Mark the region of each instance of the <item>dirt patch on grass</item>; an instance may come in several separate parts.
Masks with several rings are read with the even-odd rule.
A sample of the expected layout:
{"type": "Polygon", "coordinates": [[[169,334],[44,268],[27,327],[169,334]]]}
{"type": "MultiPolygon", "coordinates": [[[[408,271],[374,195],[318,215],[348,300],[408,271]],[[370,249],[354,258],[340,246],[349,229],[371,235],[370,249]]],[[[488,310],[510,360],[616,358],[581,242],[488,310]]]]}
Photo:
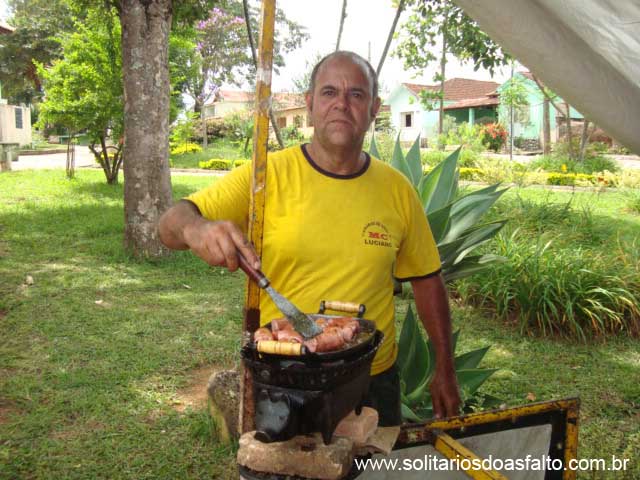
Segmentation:
{"type": "Polygon", "coordinates": [[[105,429],[105,424],[93,420],[83,423],[77,422],[70,425],[64,426],[50,434],[50,439],[56,440],[69,441],[90,433],[94,434],[105,429]]]}
{"type": "Polygon", "coordinates": [[[205,365],[192,370],[187,374],[188,378],[187,386],[178,391],[173,403],[173,408],[179,412],[183,412],[188,408],[196,410],[206,407],[208,398],[207,387],[210,376],[221,369],[220,365],[205,365]]]}
{"type": "Polygon", "coordinates": [[[8,423],[10,417],[20,414],[20,410],[9,402],[0,399],[0,425],[4,425],[4,424],[8,423]]]}

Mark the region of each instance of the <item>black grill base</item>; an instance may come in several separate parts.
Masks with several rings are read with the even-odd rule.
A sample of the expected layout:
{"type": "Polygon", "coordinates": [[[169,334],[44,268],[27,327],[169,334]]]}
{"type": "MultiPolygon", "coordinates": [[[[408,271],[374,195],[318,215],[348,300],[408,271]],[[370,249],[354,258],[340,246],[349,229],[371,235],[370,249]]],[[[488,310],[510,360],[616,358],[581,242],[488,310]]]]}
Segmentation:
{"type": "Polygon", "coordinates": [[[265,443],[288,440],[298,435],[320,432],[325,444],[329,444],[337,424],[353,410],[359,413],[369,389],[371,364],[384,335],[380,331],[376,331],[371,342],[365,349],[331,362],[318,362],[314,359],[306,361],[304,357],[292,359],[260,354],[250,347],[244,347],[241,353],[245,366],[251,371],[253,379],[253,392],[255,404],[255,416],[256,438],[265,443]]]}

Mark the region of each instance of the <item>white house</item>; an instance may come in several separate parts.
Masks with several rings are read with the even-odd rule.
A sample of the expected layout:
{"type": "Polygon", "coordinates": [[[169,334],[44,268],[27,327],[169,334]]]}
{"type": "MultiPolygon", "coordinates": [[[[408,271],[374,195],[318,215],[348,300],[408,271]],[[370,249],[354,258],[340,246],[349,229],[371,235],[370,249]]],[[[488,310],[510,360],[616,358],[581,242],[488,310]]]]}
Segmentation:
{"type": "MultiPolygon", "coordinates": [[[[295,126],[306,137],[310,137],[313,133],[313,128],[308,117],[305,103],[304,94],[285,92],[272,93],[273,111],[279,128],[283,128],[295,126]]],[[[227,90],[220,90],[213,100],[206,103],[203,108],[205,118],[222,118],[226,115],[235,111],[244,111],[248,112],[253,111],[255,99],[255,96],[253,92],[227,90]]]]}
{"type": "MultiPolygon", "coordinates": [[[[0,84],[0,144],[14,144],[25,145],[30,144],[32,140],[31,133],[31,128],[30,107],[22,105],[9,105],[7,100],[3,99],[0,84]]],[[[14,28],[1,22],[0,23],[0,34],[6,34],[10,35],[14,30],[14,28]]]]}

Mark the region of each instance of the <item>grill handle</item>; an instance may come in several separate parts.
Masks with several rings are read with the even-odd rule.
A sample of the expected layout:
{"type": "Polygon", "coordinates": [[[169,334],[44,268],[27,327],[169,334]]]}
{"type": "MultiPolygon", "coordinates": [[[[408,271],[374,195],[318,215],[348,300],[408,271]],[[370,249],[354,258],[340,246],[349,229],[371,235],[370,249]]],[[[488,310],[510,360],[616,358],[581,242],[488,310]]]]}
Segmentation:
{"type": "Polygon", "coordinates": [[[366,306],[363,304],[359,304],[351,302],[333,301],[326,301],[324,300],[320,302],[320,306],[319,313],[324,314],[326,310],[330,310],[343,312],[350,313],[356,313],[358,318],[362,318],[366,310],[366,306]]]}
{"type": "Polygon", "coordinates": [[[270,354],[290,356],[299,356],[306,353],[306,348],[302,344],[290,342],[282,342],[271,340],[265,340],[263,341],[258,341],[256,345],[258,352],[270,354]]]}

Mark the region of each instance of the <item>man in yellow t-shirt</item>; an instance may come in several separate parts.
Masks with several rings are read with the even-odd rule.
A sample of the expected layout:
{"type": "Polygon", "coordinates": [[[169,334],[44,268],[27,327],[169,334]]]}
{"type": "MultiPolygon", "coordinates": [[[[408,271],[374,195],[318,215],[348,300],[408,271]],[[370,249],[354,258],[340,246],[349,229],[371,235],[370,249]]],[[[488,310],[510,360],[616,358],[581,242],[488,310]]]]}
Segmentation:
{"type": "MultiPolygon", "coordinates": [[[[251,175],[250,165],[238,168],[211,186],[178,202],[160,220],[160,238],[170,248],[191,250],[210,264],[225,266],[233,271],[238,268],[237,251],[241,252],[250,262],[264,271],[274,286],[302,310],[309,312],[317,310],[320,300],[339,300],[366,304],[368,315],[386,335],[373,363],[369,403],[380,412],[380,425],[400,424],[399,378],[395,362],[397,356],[392,277],[412,283],[418,312],[436,348],[436,368],[431,390],[435,416],[457,415],[460,402],[452,356],[450,318],[446,291],[441,277],[438,252],[417,195],[402,174],[362,151],[364,136],[380,105],[375,72],[367,61],[350,52],[336,52],[322,59],[312,72],[310,89],[305,99],[314,127],[314,136],[310,144],[293,147],[268,155],[262,260],[258,259],[247,238],[251,175]]],[[[261,295],[261,322],[265,323],[282,315],[267,295],[261,295]]]]}

